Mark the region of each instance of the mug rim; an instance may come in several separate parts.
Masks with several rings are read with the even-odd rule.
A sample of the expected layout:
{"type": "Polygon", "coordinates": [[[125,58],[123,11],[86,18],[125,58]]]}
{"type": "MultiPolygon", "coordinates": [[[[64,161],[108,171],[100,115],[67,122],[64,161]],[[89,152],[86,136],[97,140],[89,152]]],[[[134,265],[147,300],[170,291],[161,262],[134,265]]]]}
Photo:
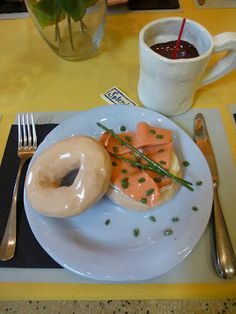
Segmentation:
{"type": "Polygon", "coordinates": [[[146,43],[144,39],[144,36],[147,30],[154,25],[169,21],[181,21],[184,19],[181,17],[166,17],[164,18],[156,19],[150,22],[143,27],[140,31],[139,36],[139,40],[140,44],[144,46],[152,55],[158,57],[162,60],[169,63],[174,63],[178,62],[179,63],[194,62],[198,62],[198,61],[207,57],[212,53],[214,46],[212,35],[210,33],[203,25],[191,19],[187,18],[185,20],[191,23],[194,24],[206,32],[208,36],[210,41],[210,46],[205,53],[202,54],[196,57],[184,59],[185,58],[179,59],[170,59],[164,56],[160,55],[151,49],[146,43]]]}

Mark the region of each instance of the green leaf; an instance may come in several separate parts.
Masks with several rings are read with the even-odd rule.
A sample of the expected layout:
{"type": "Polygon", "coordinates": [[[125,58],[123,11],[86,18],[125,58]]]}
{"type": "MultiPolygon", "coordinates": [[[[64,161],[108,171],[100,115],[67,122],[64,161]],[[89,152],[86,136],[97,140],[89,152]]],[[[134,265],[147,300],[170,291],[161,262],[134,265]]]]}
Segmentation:
{"type": "Polygon", "coordinates": [[[76,22],[82,19],[84,16],[86,12],[87,8],[96,4],[97,0],[59,0],[61,6],[72,18],[75,22],[76,22]]]}
{"type": "Polygon", "coordinates": [[[47,26],[52,25],[56,23],[56,19],[61,20],[65,18],[65,14],[62,10],[58,5],[59,4],[58,0],[42,0],[38,2],[39,1],[33,0],[29,0],[29,5],[35,17],[41,26],[47,26]]]}
{"type": "Polygon", "coordinates": [[[96,4],[98,0],[84,0],[84,2],[87,8],[96,4]]]}

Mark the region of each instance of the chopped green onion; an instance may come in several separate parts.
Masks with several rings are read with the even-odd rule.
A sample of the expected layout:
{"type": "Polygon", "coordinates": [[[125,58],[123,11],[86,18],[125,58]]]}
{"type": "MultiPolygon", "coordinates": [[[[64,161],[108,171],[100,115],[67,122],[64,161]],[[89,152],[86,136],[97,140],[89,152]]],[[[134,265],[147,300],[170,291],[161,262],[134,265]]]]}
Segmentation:
{"type": "Polygon", "coordinates": [[[173,234],[173,233],[172,229],[167,229],[163,231],[163,234],[167,236],[169,236],[173,234]]]}
{"type": "Polygon", "coordinates": [[[177,217],[173,217],[172,220],[174,222],[178,222],[179,220],[179,218],[177,217]]]}
{"type": "Polygon", "coordinates": [[[162,160],[159,162],[161,165],[165,165],[166,163],[167,162],[162,160]]]}
{"type": "Polygon", "coordinates": [[[121,133],[122,132],[126,131],[126,128],[123,124],[120,128],[121,133]]]}
{"type": "Polygon", "coordinates": [[[129,184],[128,182],[128,178],[126,178],[128,177],[124,178],[121,180],[121,184],[124,189],[128,188],[129,184]]]}
{"type": "Polygon", "coordinates": [[[129,142],[131,142],[132,138],[131,137],[127,135],[126,137],[125,135],[125,139],[129,142]]]}
{"type": "Polygon", "coordinates": [[[149,216],[149,218],[152,222],[156,222],[156,220],[157,220],[155,216],[149,216]]]}
{"type": "Polygon", "coordinates": [[[141,231],[137,228],[136,227],[133,231],[133,233],[135,237],[139,236],[140,232],[141,231]]]}
{"type": "Polygon", "coordinates": [[[200,186],[204,183],[202,181],[198,181],[196,184],[198,186],[200,186]]]}
{"type": "Polygon", "coordinates": [[[147,199],[146,198],[142,198],[141,201],[141,203],[146,204],[147,203],[147,199]]]}
{"type": "Polygon", "coordinates": [[[138,182],[141,183],[145,182],[146,179],[143,177],[142,177],[138,179],[138,182]]]}
{"type": "Polygon", "coordinates": [[[108,219],[105,221],[105,225],[109,225],[110,223],[110,219],[108,219]]]}
{"type": "Polygon", "coordinates": [[[152,129],[151,130],[150,128],[149,133],[154,134],[156,133],[156,131],[152,129]]]}
{"type": "Polygon", "coordinates": [[[147,196],[151,195],[154,191],[154,189],[152,188],[148,190],[147,189],[146,194],[147,196]]]}

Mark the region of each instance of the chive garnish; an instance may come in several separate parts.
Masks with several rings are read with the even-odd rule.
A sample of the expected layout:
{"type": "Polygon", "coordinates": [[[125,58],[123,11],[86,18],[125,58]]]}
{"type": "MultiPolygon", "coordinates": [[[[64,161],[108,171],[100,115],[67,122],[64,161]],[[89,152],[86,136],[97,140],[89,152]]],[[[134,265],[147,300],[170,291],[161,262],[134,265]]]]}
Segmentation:
{"type": "Polygon", "coordinates": [[[146,198],[142,198],[141,201],[141,203],[146,204],[147,203],[147,199],[146,198]]]}
{"type": "Polygon", "coordinates": [[[200,181],[196,182],[197,187],[198,186],[200,186],[204,183],[201,181],[200,181]]]}
{"type": "Polygon", "coordinates": [[[149,133],[154,134],[156,133],[156,131],[152,129],[151,130],[150,128],[149,133]]]}
{"type": "Polygon", "coordinates": [[[128,182],[128,178],[126,178],[128,177],[124,178],[121,180],[121,184],[124,189],[126,189],[128,187],[129,183],[128,182]]]}
{"type": "Polygon", "coordinates": [[[179,218],[177,217],[173,217],[172,220],[174,222],[178,222],[179,220],[179,218]]]}
{"type": "Polygon", "coordinates": [[[121,124],[120,131],[122,132],[126,131],[126,126],[122,125],[121,124]]]}
{"type": "Polygon", "coordinates": [[[154,216],[149,216],[149,218],[152,222],[156,222],[156,217],[154,216]]]}
{"type": "Polygon", "coordinates": [[[128,142],[131,142],[132,138],[130,136],[126,135],[125,138],[128,142]]]}
{"type": "Polygon", "coordinates": [[[183,161],[182,165],[183,163],[183,167],[184,165],[186,167],[190,165],[191,164],[187,161],[183,161]]]}
{"type": "Polygon", "coordinates": [[[146,179],[143,177],[142,177],[138,179],[138,182],[141,183],[145,182],[146,179]]]}
{"type": "Polygon", "coordinates": [[[136,227],[133,231],[133,233],[135,237],[139,236],[140,232],[141,231],[137,228],[136,227]]]}
{"type": "Polygon", "coordinates": [[[165,236],[169,236],[172,235],[173,232],[172,229],[167,229],[163,231],[163,233],[165,236]]]}
{"type": "Polygon", "coordinates": [[[198,208],[195,206],[193,206],[192,209],[194,211],[198,211],[198,208]]]}
{"type": "Polygon", "coordinates": [[[162,182],[161,181],[161,178],[159,177],[155,177],[153,180],[158,183],[162,182]]]}
{"type": "Polygon", "coordinates": [[[114,153],[118,153],[118,147],[112,147],[112,149],[114,153]]]}
{"type": "Polygon", "coordinates": [[[158,134],[157,133],[156,138],[161,139],[164,137],[162,134],[158,134]]]}
{"type": "Polygon", "coordinates": [[[128,172],[127,171],[126,169],[122,169],[121,172],[122,173],[124,174],[128,172]]]}
{"type": "Polygon", "coordinates": [[[126,158],[121,157],[120,159],[125,160],[134,165],[138,167],[141,167],[141,169],[146,169],[151,170],[154,172],[156,172],[162,176],[166,176],[179,183],[191,191],[195,190],[192,187],[192,183],[174,175],[167,170],[165,169],[159,164],[155,162],[142,153],[127,142],[121,138],[115,133],[114,134],[113,130],[108,128],[102,124],[98,122],[96,124],[101,128],[108,132],[110,134],[115,138],[122,144],[129,148],[142,158],[147,161],[147,164],[143,164],[136,161],[130,160],[126,158]]]}
{"type": "Polygon", "coordinates": [[[161,176],[164,177],[170,177],[172,180],[177,182],[181,184],[191,191],[195,191],[194,190],[191,186],[192,186],[192,183],[181,178],[177,177],[171,173],[167,170],[163,168],[162,167],[161,165],[153,161],[144,155],[143,159],[147,159],[151,161],[151,163],[147,164],[145,164],[123,157],[119,155],[113,154],[117,159],[123,160],[129,162],[132,167],[137,167],[144,170],[149,170],[155,172],[161,176]],[[152,165],[154,164],[155,166],[152,165]]]}
{"type": "Polygon", "coordinates": [[[119,164],[115,161],[113,161],[112,164],[113,166],[117,166],[119,164]]]}
{"type": "Polygon", "coordinates": [[[158,162],[162,165],[165,165],[166,163],[167,162],[162,160],[158,162]]]}
{"type": "Polygon", "coordinates": [[[146,194],[147,196],[151,195],[154,191],[154,189],[152,188],[148,190],[147,189],[146,194]]]}
{"type": "Polygon", "coordinates": [[[110,219],[108,219],[105,221],[105,225],[109,225],[110,223],[110,219]]]}

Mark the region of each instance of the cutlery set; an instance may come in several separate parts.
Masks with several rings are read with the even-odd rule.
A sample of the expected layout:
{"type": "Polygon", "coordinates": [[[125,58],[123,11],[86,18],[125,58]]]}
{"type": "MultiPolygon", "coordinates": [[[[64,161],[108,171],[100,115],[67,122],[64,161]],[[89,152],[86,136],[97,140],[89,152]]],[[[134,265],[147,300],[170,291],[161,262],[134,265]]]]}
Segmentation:
{"type": "MultiPolygon", "coordinates": [[[[232,245],[222,211],[217,191],[219,182],[216,162],[211,142],[209,137],[205,120],[203,115],[200,113],[195,116],[194,123],[194,140],[196,144],[200,149],[204,155],[210,169],[213,185],[214,196],[211,217],[211,221],[213,228],[214,250],[213,249],[214,265],[217,275],[227,279],[234,276],[236,272],[236,260],[232,245]]],[[[18,149],[17,154],[20,159],[20,163],[16,179],[12,197],[12,202],[4,234],[0,246],[0,261],[6,261],[11,259],[14,257],[16,244],[16,233],[17,227],[16,223],[17,209],[17,197],[21,171],[26,161],[30,159],[34,154],[37,148],[37,138],[33,113],[24,113],[17,116],[18,132],[18,149]]]]}

